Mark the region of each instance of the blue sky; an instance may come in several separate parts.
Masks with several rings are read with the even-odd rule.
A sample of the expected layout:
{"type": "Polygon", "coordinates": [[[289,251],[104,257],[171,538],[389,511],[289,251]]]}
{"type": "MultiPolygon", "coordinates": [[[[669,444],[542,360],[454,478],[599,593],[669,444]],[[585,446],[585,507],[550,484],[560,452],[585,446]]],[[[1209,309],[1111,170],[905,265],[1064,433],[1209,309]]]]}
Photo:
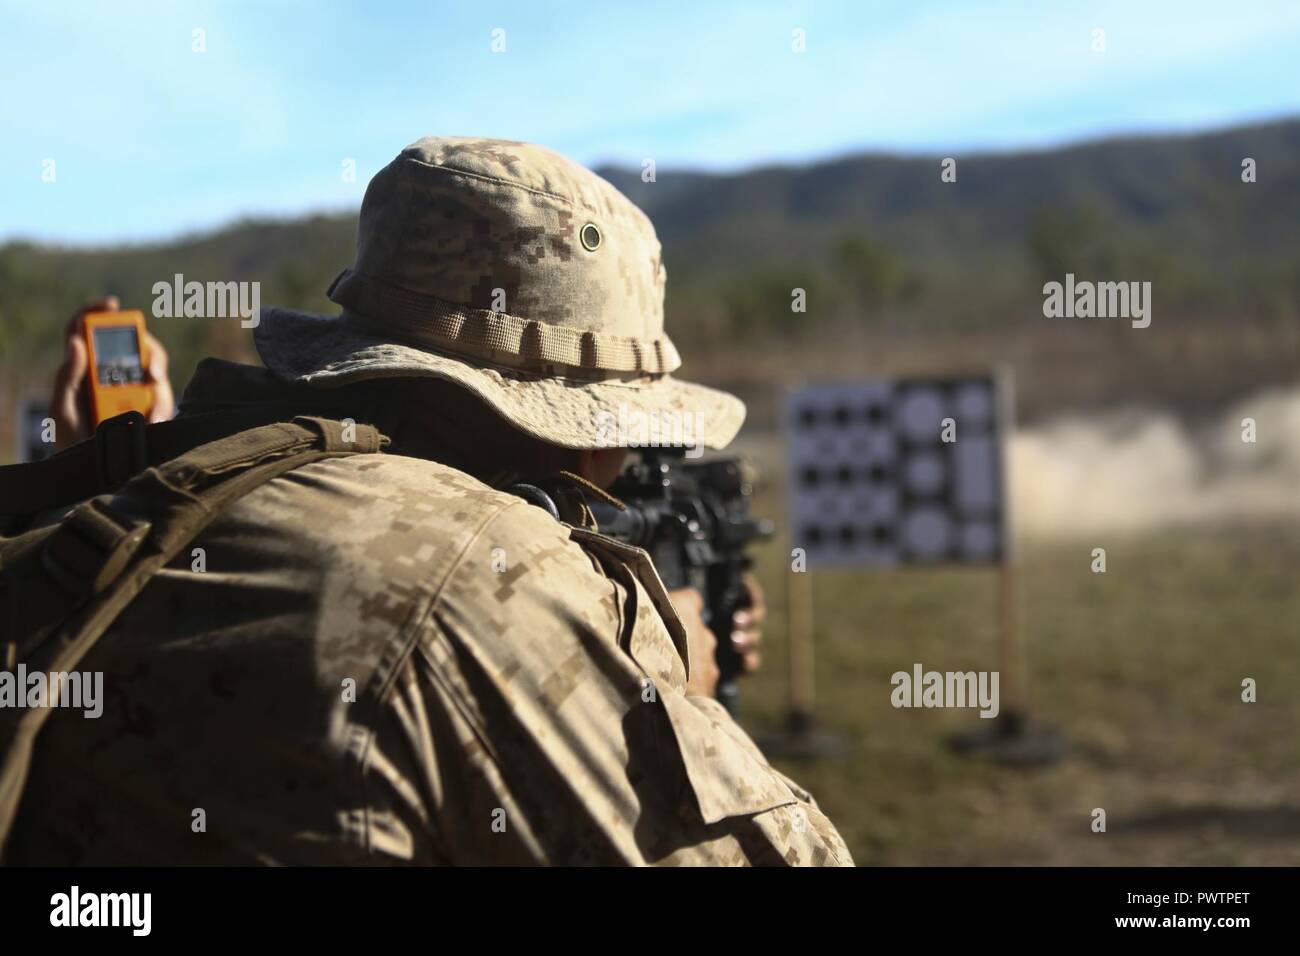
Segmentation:
{"type": "Polygon", "coordinates": [[[0,237],[97,244],[158,239],[218,226],[244,215],[282,215],[355,207],[370,176],[406,144],[428,134],[486,135],[540,142],[589,164],[657,162],[660,177],[677,168],[731,169],[874,150],[949,154],[1048,145],[1118,132],[1191,130],[1300,113],[1300,1],[1210,2],[1186,0],[922,0],[890,2],[542,2],[346,2],[279,0],[178,3],[0,0],[0,237]],[[806,53],[791,51],[794,29],[806,30],[806,53]],[[494,28],[505,30],[505,53],[491,52],[494,28]],[[193,30],[205,30],[206,52],[193,52],[193,30]],[[1105,53],[1091,50],[1096,27],[1105,30],[1105,53]],[[355,160],[355,182],[343,180],[342,163],[355,160]],[[54,182],[41,180],[48,159],[54,159],[54,182]]]}

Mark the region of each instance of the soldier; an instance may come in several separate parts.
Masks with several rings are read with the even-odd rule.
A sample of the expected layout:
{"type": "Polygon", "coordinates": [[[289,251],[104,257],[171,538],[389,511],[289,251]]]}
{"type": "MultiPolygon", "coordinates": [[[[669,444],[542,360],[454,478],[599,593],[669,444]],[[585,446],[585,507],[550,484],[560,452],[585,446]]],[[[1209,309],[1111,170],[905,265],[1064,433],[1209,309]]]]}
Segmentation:
{"type": "MultiPolygon", "coordinates": [[[[807,793],[772,767],[713,697],[713,643],[694,591],[666,593],[645,553],[597,534],[580,508],[556,518],[503,490],[518,481],[563,473],[588,490],[611,483],[627,455],[618,435],[596,427],[600,414],[691,415],[707,447],[723,448],[739,429],[745,408],[734,396],[672,378],[680,359],[661,322],[665,275],[651,222],[607,182],[554,153],[522,142],[428,137],[407,148],[369,183],[362,208],[356,262],[329,287],[338,317],[265,308],[253,335],[265,369],[206,359],[184,392],[178,417],[127,440],[137,460],[116,482],[153,463],[98,509],[129,530],[148,518],[160,562],[77,666],[104,675],[103,717],[54,710],[40,732],[7,851],[12,863],[851,864],[844,842],[807,793]],[[190,504],[224,488],[219,506],[190,504]],[[180,534],[175,516],[198,514],[180,534]],[[261,477],[235,489],[249,467],[261,477]]],[[[47,480],[22,492],[35,529],[58,519],[72,500],[103,491],[67,465],[45,463],[47,480]]],[[[96,581],[81,589],[77,561],[60,562],[63,544],[45,547],[71,594],[116,595],[102,563],[89,562],[96,581]]],[[[104,434],[50,460],[81,460],[118,461],[116,439],[104,434]]],[[[742,650],[754,652],[756,614],[740,624],[742,650]]]]}

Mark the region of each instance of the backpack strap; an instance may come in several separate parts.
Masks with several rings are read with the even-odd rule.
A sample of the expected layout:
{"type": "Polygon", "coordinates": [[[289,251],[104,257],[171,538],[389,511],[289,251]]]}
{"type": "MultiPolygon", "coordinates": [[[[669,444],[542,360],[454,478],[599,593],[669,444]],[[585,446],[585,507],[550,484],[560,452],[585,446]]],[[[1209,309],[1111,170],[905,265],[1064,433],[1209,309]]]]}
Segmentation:
{"type": "Polygon", "coordinates": [[[26,463],[0,466],[0,515],[28,515],[81,501],[99,494],[113,492],[147,467],[162,465],[200,445],[267,423],[290,421],[300,414],[300,407],[258,405],[248,408],[184,416],[150,425],[139,412],[132,411],[106,420],[97,427],[94,436],[48,458],[26,463]]]}
{"type": "MultiPolygon", "coordinates": [[[[374,428],[311,417],[298,417],[292,421],[256,427],[200,446],[160,466],[150,468],[128,481],[116,495],[96,497],[77,506],[59,523],[0,543],[1,664],[11,671],[22,660],[30,671],[72,672],[118,616],[154,575],[216,518],[225,507],[271,479],[320,459],[383,451],[389,440],[374,428]]],[[[35,740],[53,707],[0,709],[0,856],[16,815],[30,767],[35,740]]]]}

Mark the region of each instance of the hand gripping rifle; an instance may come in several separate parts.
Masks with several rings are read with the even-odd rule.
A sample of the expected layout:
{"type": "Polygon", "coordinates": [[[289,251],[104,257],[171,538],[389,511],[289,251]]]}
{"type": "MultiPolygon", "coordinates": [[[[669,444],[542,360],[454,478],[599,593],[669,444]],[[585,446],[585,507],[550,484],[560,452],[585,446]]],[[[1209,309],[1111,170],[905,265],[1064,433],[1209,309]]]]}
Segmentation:
{"type": "MultiPolygon", "coordinates": [[[[772,535],[772,522],[749,515],[752,487],[739,458],[722,458],[699,462],[685,460],[681,448],[648,448],[640,450],[640,461],[627,468],[609,489],[609,493],[626,504],[626,509],[591,495],[585,501],[601,533],[646,550],[667,589],[694,587],[704,596],[704,622],[713,629],[717,640],[716,659],[720,673],[716,697],[734,717],[737,703],[737,679],[743,664],[730,641],[732,615],[749,601],[742,574],[753,564],[747,550],[751,542],[772,535]]],[[[551,502],[534,501],[534,488],[517,485],[512,489],[545,508],[551,502]]]]}

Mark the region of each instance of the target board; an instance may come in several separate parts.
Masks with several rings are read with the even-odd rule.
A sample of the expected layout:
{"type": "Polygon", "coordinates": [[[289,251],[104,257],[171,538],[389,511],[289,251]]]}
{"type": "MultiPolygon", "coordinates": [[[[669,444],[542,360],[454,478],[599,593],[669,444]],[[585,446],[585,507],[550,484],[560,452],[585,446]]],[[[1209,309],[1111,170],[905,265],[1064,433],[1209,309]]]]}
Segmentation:
{"type": "Polygon", "coordinates": [[[1001,562],[1004,551],[1004,473],[998,380],[993,376],[946,379],[878,380],[807,386],[789,393],[785,409],[789,468],[789,517],[792,546],[805,549],[808,566],[937,564],[944,563],[984,564],[1001,562]]]}
{"type": "Polygon", "coordinates": [[[31,396],[21,399],[18,405],[18,419],[15,433],[16,437],[15,460],[20,463],[42,460],[52,455],[55,450],[54,445],[44,441],[45,425],[48,414],[49,398],[31,396]]]}

